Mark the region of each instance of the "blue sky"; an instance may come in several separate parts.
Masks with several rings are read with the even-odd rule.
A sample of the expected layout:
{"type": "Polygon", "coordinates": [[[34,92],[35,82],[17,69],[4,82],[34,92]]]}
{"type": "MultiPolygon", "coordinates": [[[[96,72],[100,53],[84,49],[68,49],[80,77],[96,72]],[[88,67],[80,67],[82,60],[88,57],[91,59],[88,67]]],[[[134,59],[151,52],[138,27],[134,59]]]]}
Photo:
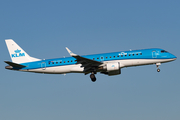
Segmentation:
{"type": "Polygon", "coordinates": [[[109,1],[105,0],[95,0],[87,1],[79,0],[75,1],[71,0],[68,1],[54,0],[49,1],[45,0],[33,0],[29,1],[15,0],[7,0],[5,1],[0,1],[0,49],[3,53],[1,54],[0,61],[1,78],[0,81],[0,119],[5,120],[48,120],[50,119],[57,120],[61,119],[66,120],[72,119],[79,120],[102,120],[107,120],[112,119],[117,120],[121,119],[126,120],[167,120],[171,119],[176,120],[180,120],[180,90],[179,59],[170,63],[165,63],[160,66],[161,72],[157,73],[155,65],[126,68],[122,68],[122,74],[120,75],[109,77],[102,74],[97,74],[97,81],[93,84],[88,75],[80,74],[54,75],[39,74],[11,71],[4,69],[6,65],[3,61],[10,59],[4,40],[10,38],[16,42],[30,55],[34,57],[43,59],[50,58],[57,58],[69,55],[65,48],[68,47],[75,53],[82,55],[98,53],[113,52],[132,49],[155,48],[162,48],[172,53],[178,57],[180,54],[180,13],[179,0],[153,0],[149,1],[139,0],[130,0],[126,1],[114,0],[109,1]]]}

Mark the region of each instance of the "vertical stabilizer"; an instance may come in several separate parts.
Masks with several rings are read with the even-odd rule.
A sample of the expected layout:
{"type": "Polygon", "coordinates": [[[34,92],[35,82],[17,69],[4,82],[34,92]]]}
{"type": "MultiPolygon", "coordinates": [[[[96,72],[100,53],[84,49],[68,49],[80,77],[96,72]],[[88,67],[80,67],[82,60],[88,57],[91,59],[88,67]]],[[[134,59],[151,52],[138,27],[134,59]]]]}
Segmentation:
{"type": "Polygon", "coordinates": [[[17,63],[24,63],[28,62],[39,61],[40,59],[35,58],[31,57],[17,44],[11,39],[7,39],[5,40],[9,53],[12,60],[12,62],[17,63]]]}

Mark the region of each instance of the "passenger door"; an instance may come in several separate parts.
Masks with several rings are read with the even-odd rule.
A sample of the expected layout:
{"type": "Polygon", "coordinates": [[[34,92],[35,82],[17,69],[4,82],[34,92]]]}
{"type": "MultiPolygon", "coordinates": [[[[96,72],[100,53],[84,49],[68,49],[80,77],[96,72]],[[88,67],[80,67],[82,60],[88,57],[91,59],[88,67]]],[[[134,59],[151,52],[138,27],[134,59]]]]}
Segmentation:
{"type": "Polygon", "coordinates": [[[42,62],[41,65],[42,70],[45,70],[46,68],[46,63],[44,62],[42,62]]]}
{"type": "Polygon", "coordinates": [[[152,51],[152,58],[157,58],[157,56],[156,51],[152,51]]]}

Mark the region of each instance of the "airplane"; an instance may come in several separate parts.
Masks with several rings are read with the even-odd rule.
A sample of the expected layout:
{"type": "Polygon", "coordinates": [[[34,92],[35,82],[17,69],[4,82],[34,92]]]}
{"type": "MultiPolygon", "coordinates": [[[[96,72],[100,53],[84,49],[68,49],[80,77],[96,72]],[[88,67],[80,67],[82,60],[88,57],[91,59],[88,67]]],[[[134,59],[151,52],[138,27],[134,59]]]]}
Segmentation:
{"type": "Polygon", "coordinates": [[[121,74],[121,69],[127,67],[155,64],[157,68],[157,72],[160,72],[159,66],[163,63],[164,63],[176,60],[177,58],[176,56],[162,49],[158,48],[144,49],[136,50],[124,51],[100,54],[86,55],[81,56],[72,52],[66,47],[67,50],[71,57],[62,58],[50,59],[40,59],[29,56],[22,48],[11,39],[6,39],[5,41],[11,58],[12,62],[8,61],[3,61],[9,65],[5,67],[6,69],[19,71],[30,72],[38,73],[51,74],[56,74],[77,73],[84,73],[85,75],[90,74],[90,77],[93,83],[94,81],[95,83],[96,79],[95,74],[98,72],[110,76],[117,75],[121,74]]]}

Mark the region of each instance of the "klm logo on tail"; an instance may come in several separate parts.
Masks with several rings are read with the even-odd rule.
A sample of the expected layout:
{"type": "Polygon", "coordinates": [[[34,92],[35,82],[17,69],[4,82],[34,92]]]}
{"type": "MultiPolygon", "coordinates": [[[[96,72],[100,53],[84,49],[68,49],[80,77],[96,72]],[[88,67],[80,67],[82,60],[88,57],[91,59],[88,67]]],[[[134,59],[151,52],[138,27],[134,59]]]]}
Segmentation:
{"type": "Polygon", "coordinates": [[[12,59],[13,58],[17,57],[21,57],[25,56],[25,53],[21,53],[21,50],[18,50],[18,49],[14,51],[15,53],[16,54],[11,54],[12,59]]]}

